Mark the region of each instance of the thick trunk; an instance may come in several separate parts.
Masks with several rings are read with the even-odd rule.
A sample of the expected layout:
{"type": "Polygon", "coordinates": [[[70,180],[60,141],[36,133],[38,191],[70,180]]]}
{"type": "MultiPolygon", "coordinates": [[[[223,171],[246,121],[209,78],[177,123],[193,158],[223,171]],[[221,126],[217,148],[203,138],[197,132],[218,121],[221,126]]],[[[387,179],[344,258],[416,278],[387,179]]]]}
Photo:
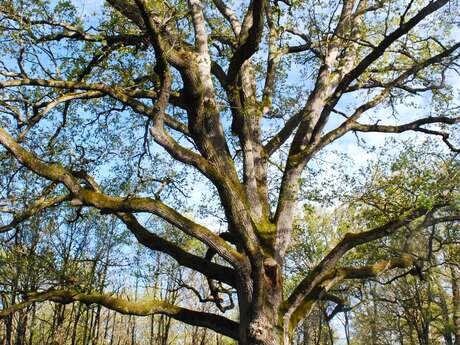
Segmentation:
{"type": "Polygon", "coordinates": [[[288,345],[289,343],[287,335],[283,334],[283,319],[280,313],[280,309],[282,301],[282,290],[283,292],[280,266],[273,258],[264,258],[260,267],[260,274],[256,276],[253,274],[254,281],[253,286],[253,298],[250,304],[240,304],[241,317],[240,315],[241,332],[239,345],[288,345]]]}
{"type": "Polygon", "coordinates": [[[268,316],[267,318],[260,318],[251,322],[248,328],[248,339],[247,344],[250,345],[289,345],[284,343],[284,337],[282,333],[282,328],[272,323],[268,316]]]}
{"type": "Polygon", "coordinates": [[[275,320],[279,318],[273,316],[279,314],[274,310],[269,314],[269,305],[264,305],[264,311],[260,311],[258,317],[248,321],[244,324],[241,324],[241,332],[239,345],[288,345],[282,332],[283,328],[279,326],[275,320]]]}

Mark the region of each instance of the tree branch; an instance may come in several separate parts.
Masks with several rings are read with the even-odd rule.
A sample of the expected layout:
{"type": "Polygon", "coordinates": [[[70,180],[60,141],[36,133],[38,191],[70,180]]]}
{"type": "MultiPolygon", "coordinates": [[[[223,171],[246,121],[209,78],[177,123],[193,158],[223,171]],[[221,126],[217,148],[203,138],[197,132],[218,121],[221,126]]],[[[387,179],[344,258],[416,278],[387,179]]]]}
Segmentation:
{"type": "MultiPolygon", "coordinates": [[[[154,114],[154,109],[135,99],[136,98],[147,98],[156,99],[158,96],[157,92],[150,90],[142,90],[136,89],[132,90],[124,89],[114,86],[110,86],[100,83],[92,83],[78,82],[50,79],[34,79],[25,78],[19,79],[4,80],[0,81],[0,89],[3,88],[23,86],[36,86],[60,89],[77,90],[85,90],[85,92],[70,94],[66,94],[48,104],[50,107],[69,100],[76,99],[85,99],[102,97],[103,95],[107,95],[132,108],[135,112],[151,118],[154,114]]],[[[172,128],[186,135],[190,135],[188,129],[184,124],[170,116],[165,115],[165,123],[172,128]]]]}
{"type": "Polygon", "coordinates": [[[357,246],[388,236],[392,235],[402,227],[423,216],[426,215],[423,220],[418,226],[419,229],[446,222],[460,221],[460,215],[458,212],[451,215],[434,218],[432,215],[435,211],[446,205],[447,201],[444,200],[440,203],[435,205],[429,210],[422,208],[415,209],[409,213],[402,219],[395,220],[370,230],[359,233],[347,233],[344,237],[306,277],[301,282],[294,290],[288,298],[285,303],[286,312],[284,317],[288,320],[291,326],[295,326],[303,313],[303,309],[308,305],[309,301],[321,291],[327,292],[332,287],[345,279],[362,279],[374,277],[388,269],[397,267],[404,268],[413,264],[413,262],[409,262],[408,258],[389,260],[359,269],[353,268],[341,268],[336,267],[338,261],[349,251],[357,246]]]}
{"type": "Polygon", "coordinates": [[[51,301],[56,303],[67,304],[72,303],[77,301],[86,304],[97,304],[125,315],[146,316],[159,314],[166,315],[172,318],[194,326],[205,327],[224,335],[234,339],[238,339],[238,323],[219,315],[203,312],[196,311],[174,305],[163,301],[155,300],[143,300],[134,302],[95,292],[82,292],[75,289],[66,289],[64,290],[51,290],[29,294],[23,302],[11,306],[0,311],[0,318],[4,318],[34,303],[38,302],[51,301]]]}
{"type": "Polygon", "coordinates": [[[236,13],[221,0],[213,0],[213,2],[216,7],[219,11],[230,24],[235,35],[235,36],[239,36],[241,29],[241,25],[236,15],[236,13]]]}
{"type": "Polygon", "coordinates": [[[407,254],[400,257],[390,259],[381,261],[374,264],[365,266],[357,267],[339,267],[336,271],[336,275],[344,278],[342,279],[365,279],[374,278],[392,269],[399,268],[408,268],[414,265],[415,261],[415,257],[411,255],[407,254]]]}
{"type": "Polygon", "coordinates": [[[358,233],[347,233],[343,238],[324,258],[308,275],[296,288],[289,297],[287,301],[290,306],[292,306],[299,302],[303,297],[305,295],[325,277],[329,271],[335,267],[340,258],[341,258],[350,250],[357,246],[392,234],[403,226],[424,215],[429,211],[423,207],[418,209],[414,210],[401,219],[394,220],[370,230],[358,233]]]}
{"type": "Polygon", "coordinates": [[[63,202],[67,201],[71,198],[69,194],[64,194],[66,195],[57,196],[46,199],[45,197],[41,197],[32,204],[18,214],[15,214],[12,221],[8,224],[0,227],[0,234],[9,231],[13,229],[22,222],[31,217],[48,208],[58,205],[63,202]]]}
{"type": "Polygon", "coordinates": [[[171,224],[177,227],[189,235],[198,239],[212,248],[228,262],[235,267],[240,266],[243,259],[239,253],[231,247],[228,243],[212,232],[203,226],[192,221],[159,200],[148,198],[131,197],[131,198],[114,197],[96,191],[83,188],[74,174],[59,164],[48,164],[42,161],[33,154],[26,150],[13,139],[4,129],[0,128],[0,143],[12,153],[18,161],[37,174],[52,181],[63,183],[69,190],[72,194],[74,204],[83,206],[92,206],[104,211],[112,213],[121,212],[146,212],[154,214],[162,218],[171,224]]]}
{"type": "Polygon", "coordinates": [[[244,62],[250,58],[258,49],[262,36],[264,23],[266,0],[252,0],[251,3],[250,8],[247,13],[248,21],[253,21],[246,37],[240,37],[240,44],[236,50],[230,62],[228,70],[228,79],[230,84],[235,84],[236,79],[240,69],[244,62]]]}
{"type": "Polygon", "coordinates": [[[205,275],[206,277],[220,281],[234,287],[236,283],[236,278],[235,271],[232,269],[212,262],[204,258],[188,253],[176,245],[164,239],[149,231],[139,223],[133,215],[126,213],[116,213],[117,217],[124,222],[127,227],[135,236],[139,243],[153,250],[162,252],[172,257],[181,265],[197,271],[205,275]]]}
{"type": "Polygon", "coordinates": [[[406,34],[425,18],[447,4],[450,0],[435,0],[437,1],[432,1],[409,20],[406,22],[400,24],[398,28],[388,35],[365,57],[359,62],[357,66],[344,76],[338,85],[333,96],[331,98],[329,106],[333,108],[336,104],[341,95],[353,81],[361,75],[369,66],[383,55],[388,47],[394,43],[397,40],[406,34]]]}
{"type": "Polygon", "coordinates": [[[419,132],[431,135],[441,136],[446,145],[454,152],[460,152],[460,148],[456,148],[449,140],[449,133],[444,132],[436,130],[428,129],[420,127],[427,124],[455,124],[460,123],[460,117],[453,118],[442,116],[436,117],[428,117],[416,120],[409,123],[404,124],[400,125],[381,125],[373,124],[375,125],[367,124],[353,123],[349,128],[354,131],[365,132],[397,133],[401,133],[407,131],[412,131],[419,132]]]}

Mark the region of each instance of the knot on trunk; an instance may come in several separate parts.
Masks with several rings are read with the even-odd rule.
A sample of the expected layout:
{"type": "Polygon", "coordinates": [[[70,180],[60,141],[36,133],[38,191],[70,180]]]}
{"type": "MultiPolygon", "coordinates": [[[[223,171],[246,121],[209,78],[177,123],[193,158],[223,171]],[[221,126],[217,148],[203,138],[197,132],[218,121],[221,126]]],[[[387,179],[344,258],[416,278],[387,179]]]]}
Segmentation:
{"type": "Polygon", "coordinates": [[[281,286],[281,278],[280,269],[278,263],[272,258],[265,258],[264,260],[264,264],[265,276],[270,286],[273,287],[281,286]]]}
{"type": "Polygon", "coordinates": [[[249,329],[249,335],[250,343],[256,345],[276,345],[276,341],[274,333],[272,329],[272,326],[268,320],[264,318],[260,318],[251,322],[249,329]]]}

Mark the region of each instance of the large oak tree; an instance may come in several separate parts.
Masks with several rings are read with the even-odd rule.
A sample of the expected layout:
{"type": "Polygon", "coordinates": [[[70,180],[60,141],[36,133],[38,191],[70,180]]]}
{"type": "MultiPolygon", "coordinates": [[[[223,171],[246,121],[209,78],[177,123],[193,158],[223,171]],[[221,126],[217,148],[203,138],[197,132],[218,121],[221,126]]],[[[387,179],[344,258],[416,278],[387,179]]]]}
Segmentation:
{"type": "MultiPolygon", "coordinates": [[[[0,230],[6,234],[29,218],[56,207],[95,208],[122,221],[142,245],[170,256],[183,266],[205,275],[216,304],[224,313],[221,284],[234,288],[240,317],[235,321],[220,314],[200,312],[156,300],[134,302],[70,286],[28,293],[25,301],[0,311],[2,317],[39,301],[96,303],[124,314],[141,315],[164,314],[189,324],[206,327],[236,340],[241,344],[289,344],[294,328],[334,287],[349,279],[366,279],[394,269],[409,269],[416,263],[412,255],[397,255],[363,266],[344,266],[340,261],[356,247],[389,236],[408,226],[422,227],[458,220],[458,164],[450,180],[438,191],[392,210],[368,229],[357,223],[305,276],[295,288],[285,291],[283,270],[302,189],[314,182],[302,177],[304,172],[323,149],[350,133],[398,133],[413,131],[433,136],[449,150],[459,152],[455,140],[448,135],[460,121],[455,112],[455,92],[448,87],[460,55],[460,42],[454,40],[460,18],[457,1],[444,0],[418,1],[353,0],[329,1],[279,1],[253,0],[232,5],[221,0],[206,1],[108,0],[98,17],[82,17],[66,0],[53,5],[39,0],[0,1],[0,20],[2,60],[0,67],[0,143],[5,150],[0,152],[5,176],[18,163],[44,186],[42,193],[31,193],[27,206],[21,211],[1,208],[14,216],[0,230]],[[162,188],[178,186],[173,174],[167,177],[155,159],[165,151],[176,165],[172,169],[191,168],[211,185],[215,201],[209,208],[221,207],[227,231],[220,233],[190,217],[181,206],[162,196],[162,188]],[[155,215],[205,245],[206,255],[190,252],[146,228],[143,214],[155,215]],[[106,181],[110,164],[148,174],[132,173],[124,193],[106,181]],[[146,129],[141,141],[129,135],[131,125],[146,129]],[[399,110],[405,111],[391,119],[384,116],[399,110]],[[151,147],[155,152],[150,161],[146,158],[151,147]]],[[[14,204],[14,193],[8,192],[8,201],[14,204]]]]}

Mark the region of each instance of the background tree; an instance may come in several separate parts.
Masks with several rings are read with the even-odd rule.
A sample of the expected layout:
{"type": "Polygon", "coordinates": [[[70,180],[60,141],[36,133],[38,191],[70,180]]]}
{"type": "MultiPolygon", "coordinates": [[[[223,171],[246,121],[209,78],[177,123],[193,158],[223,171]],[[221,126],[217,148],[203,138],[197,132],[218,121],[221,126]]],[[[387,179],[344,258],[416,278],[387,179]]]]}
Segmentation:
{"type": "MultiPolygon", "coordinates": [[[[329,291],[316,310],[317,326],[297,330],[302,344],[333,344],[338,335],[336,326],[330,331],[331,325],[343,323],[342,335],[349,344],[453,344],[455,331],[454,312],[457,299],[450,267],[458,267],[459,258],[454,256],[458,247],[458,222],[446,219],[444,223],[426,227],[422,223],[407,225],[396,234],[362,246],[343,259],[343,263],[349,266],[370,265],[389,256],[410,256],[414,262],[414,267],[396,272],[383,272],[363,281],[341,283],[329,291]]],[[[297,277],[303,277],[305,267],[314,266],[318,260],[317,251],[308,249],[324,247],[330,248],[353,226],[360,222],[373,222],[381,216],[387,217],[404,203],[413,203],[416,198],[428,200],[422,190],[432,194],[436,188],[444,189],[442,180],[453,176],[448,172],[441,172],[450,159],[439,152],[434,154],[428,143],[416,148],[410,144],[398,142],[402,149],[402,154],[395,159],[393,152],[389,160],[388,153],[376,155],[376,162],[370,164],[363,176],[353,176],[355,189],[345,193],[340,204],[326,209],[309,208],[298,222],[294,235],[294,243],[287,257],[287,266],[296,285],[297,277]]]]}
{"type": "MultiPolygon", "coordinates": [[[[193,326],[205,327],[245,344],[289,344],[296,326],[334,289],[349,280],[369,279],[394,269],[417,269],[417,258],[408,251],[383,252],[377,261],[359,260],[346,267],[347,259],[366,246],[396,238],[407,228],[421,229],[458,220],[458,160],[451,158],[439,169],[416,170],[407,177],[384,174],[374,188],[366,189],[355,215],[333,246],[325,246],[294,286],[285,286],[284,274],[298,207],[321,196],[311,177],[322,153],[345,134],[366,132],[395,133],[413,131],[439,137],[452,152],[458,152],[458,138],[448,136],[458,125],[456,90],[451,85],[460,46],[453,38],[458,30],[458,3],[446,0],[418,1],[371,1],[365,0],[329,2],[252,0],[234,7],[219,0],[210,2],[182,1],[109,0],[98,17],[82,17],[69,1],[53,3],[38,0],[2,1],[0,8],[2,62],[0,132],[5,209],[10,214],[1,230],[7,234],[24,222],[57,209],[84,223],[96,208],[102,215],[95,218],[114,217],[126,226],[141,245],[174,258],[178,264],[203,275],[208,286],[199,301],[214,303],[216,311],[192,309],[158,299],[136,300],[115,296],[104,290],[104,261],[93,259],[89,277],[101,268],[97,281],[63,280],[25,292],[22,302],[15,297],[20,284],[14,281],[0,315],[7,318],[17,311],[47,300],[65,305],[77,301],[132,315],[166,315],[193,326]],[[166,221],[172,232],[181,231],[200,243],[192,250],[152,229],[166,221]],[[211,199],[199,206],[191,194],[196,186],[211,199]],[[237,296],[238,318],[223,316],[237,296]]],[[[98,309],[85,312],[86,323],[99,324],[98,309]]],[[[135,321],[129,327],[135,343],[135,321]]]]}

